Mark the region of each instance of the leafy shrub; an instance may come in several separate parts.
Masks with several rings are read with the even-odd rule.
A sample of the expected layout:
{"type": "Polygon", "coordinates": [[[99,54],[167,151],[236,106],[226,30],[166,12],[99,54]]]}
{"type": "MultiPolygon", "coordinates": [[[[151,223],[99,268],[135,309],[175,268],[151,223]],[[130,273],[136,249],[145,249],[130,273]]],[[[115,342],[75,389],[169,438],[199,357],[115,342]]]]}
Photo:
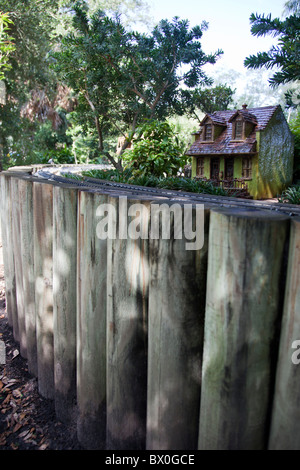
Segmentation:
{"type": "Polygon", "coordinates": [[[83,179],[84,178],[80,175],[76,173],[66,173],[65,172],[64,177],[78,181],[82,181],[83,179]]]}
{"type": "Polygon", "coordinates": [[[283,203],[293,204],[300,205],[300,186],[291,186],[282,193],[280,197],[278,197],[278,202],[283,203]]]}
{"type": "Polygon", "coordinates": [[[51,150],[40,152],[35,152],[34,161],[34,163],[47,164],[51,159],[54,164],[74,164],[75,162],[74,156],[73,156],[71,151],[68,147],[64,147],[59,149],[51,150]]]}
{"type": "Polygon", "coordinates": [[[151,175],[134,175],[131,169],[127,169],[122,172],[114,169],[112,170],[98,170],[82,171],[82,176],[105,180],[141,186],[151,187],[195,193],[201,193],[224,196],[228,195],[227,191],[219,187],[215,187],[210,181],[198,181],[194,179],[179,177],[158,177],[151,175]]]}
{"type": "Polygon", "coordinates": [[[207,181],[198,181],[194,179],[187,178],[181,177],[170,177],[168,178],[161,178],[158,182],[157,186],[163,189],[170,189],[196,193],[203,193],[215,195],[220,195],[224,196],[227,195],[227,191],[219,187],[214,186],[211,182],[207,181]]]}
{"type": "Polygon", "coordinates": [[[139,133],[142,137],[137,140],[133,140],[133,148],[124,152],[122,158],[126,169],[130,168],[134,176],[153,176],[157,177],[166,176],[175,176],[181,167],[182,169],[186,161],[186,157],[182,155],[182,148],[174,132],[173,127],[168,122],[152,121],[147,123],[140,129],[139,133]]]}
{"type": "Polygon", "coordinates": [[[84,171],[83,170],[82,175],[87,177],[99,179],[104,180],[109,180],[114,182],[127,183],[131,175],[131,171],[127,170],[121,171],[116,169],[106,170],[102,170],[98,169],[100,170],[90,170],[84,171]]]}
{"type": "Polygon", "coordinates": [[[297,117],[294,119],[289,123],[291,131],[294,137],[294,179],[293,181],[295,182],[300,179],[300,111],[298,111],[297,117]]]}

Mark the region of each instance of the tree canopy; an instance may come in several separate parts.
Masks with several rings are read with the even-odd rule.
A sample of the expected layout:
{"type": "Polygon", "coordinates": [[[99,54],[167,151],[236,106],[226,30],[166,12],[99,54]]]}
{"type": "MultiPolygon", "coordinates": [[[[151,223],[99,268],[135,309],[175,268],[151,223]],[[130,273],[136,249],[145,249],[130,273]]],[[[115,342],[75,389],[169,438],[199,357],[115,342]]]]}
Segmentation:
{"type": "MultiPolygon", "coordinates": [[[[154,121],[175,120],[177,128],[181,117],[187,120],[180,131],[180,139],[187,141],[191,126],[196,126],[204,113],[210,113],[233,105],[234,90],[223,82],[233,83],[234,77],[222,76],[215,86],[204,70],[206,64],[214,64],[223,52],[218,50],[209,54],[203,51],[201,43],[208,25],[205,21],[192,28],[187,20],[175,17],[171,20],[162,20],[150,30],[147,0],[9,0],[0,0],[0,11],[5,11],[0,35],[0,73],[4,71],[7,101],[0,109],[0,155],[6,165],[40,162],[62,158],[66,161],[87,161],[105,157],[121,170],[121,157],[133,138],[137,141],[143,137],[141,131],[145,122],[154,121]],[[141,18],[147,31],[143,33],[133,30],[141,18]],[[121,152],[116,153],[118,137],[123,137],[121,152]]],[[[275,71],[271,78],[272,85],[288,82],[295,93],[287,93],[287,99],[295,105],[299,75],[299,0],[289,0],[285,5],[290,16],[283,21],[262,15],[252,15],[252,33],[258,36],[272,34],[280,43],[269,52],[245,59],[248,67],[259,68],[264,66],[275,71]]],[[[251,99],[256,103],[259,97],[253,93],[253,83],[251,79],[251,99]]]]}
{"type": "Polygon", "coordinates": [[[32,91],[37,90],[52,89],[53,83],[56,83],[47,61],[52,36],[56,23],[55,13],[59,2],[50,0],[42,2],[38,0],[23,1],[17,0],[0,0],[0,10],[5,11],[12,22],[8,26],[7,34],[13,38],[14,49],[9,56],[9,68],[5,73],[6,97],[6,104],[0,108],[0,148],[2,156],[2,161],[8,159],[13,147],[15,156],[14,162],[22,163],[22,156],[32,153],[33,136],[37,128],[34,124],[22,115],[23,106],[30,100],[32,91]]]}
{"type": "Polygon", "coordinates": [[[213,113],[218,110],[226,110],[229,106],[233,104],[233,97],[235,90],[225,84],[226,85],[217,85],[213,87],[212,86],[204,88],[197,88],[191,92],[187,98],[186,109],[187,114],[191,117],[197,119],[200,123],[203,116],[200,116],[198,111],[205,113],[213,113]]]}
{"type": "Polygon", "coordinates": [[[10,27],[13,23],[9,17],[8,13],[0,13],[0,80],[3,80],[5,77],[5,72],[11,68],[11,64],[9,62],[9,57],[11,53],[15,50],[15,46],[13,42],[13,38],[9,34],[10,27]]]}
{"type": "MultiPolygon", "coordinates": [[[[250,18],[251,25],[251,31],[253,35],[258,37],[270,35],[278,39],[278,44],[273,46],[268,52],[260,52],[256,55],[251,55],[245,59],[244,63],[246,67],[255,69],[263,67],[270,69],[277,69],[269,80],[270,86],[275,87],[281,84],[296,82],[300,81],[300,15],[294,14],[283,20],[276,18],[272,19],[271,15],[264,15],[252,14],[250,18]]],[[[290,106],[298,106],[300,95],[299,91],[294,97],[292,92],[288,92],[286,95],[287,104],[290,106]]]]}
{"type": "Polygon", "coordinates": [[[208,55],[203,52],[200,41],[203,33],[207,28],[206,22],[190,29],[188,20],[180,20],[177,16],[171,22],[163,20],[148,34],[128,31],[122,24],[119,17],[111,18],[98,9],[90,18],[84,2],[79,2],[74,6],[73,31],[64,37],[59,51],[53,54],[55,69],[62,81],[77,93],[82,109],[89,109],[89,118],[94,120],[99,142],[99,149],[116,167],[120,166],[109,152],[106,143],[106,136],[113,128],[120,135],[126,136],[121,153],[125,150],[132,139],[137,128],[147,119],[163,119],[175,113],[183,114],[187,91],[210,82],[202,67],[207,63],[214,63],[223,51],[208,55]],[[184,94],[181,87],[185,88],[184,94]]]}

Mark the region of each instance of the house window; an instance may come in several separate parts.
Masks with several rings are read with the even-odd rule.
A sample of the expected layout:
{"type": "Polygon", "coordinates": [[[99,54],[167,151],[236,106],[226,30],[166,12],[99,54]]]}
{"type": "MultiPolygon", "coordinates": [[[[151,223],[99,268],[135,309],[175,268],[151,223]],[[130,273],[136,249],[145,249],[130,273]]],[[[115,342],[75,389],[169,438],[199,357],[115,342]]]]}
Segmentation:
{"type": "Polygon", "coordinates": [[[235,124],[234,139],[237,140],[242,140],[243,136],[243,121],[239,120],[236,120],[235,124]]]}
{"type": "Polygon", "coordinates": [[[196,175],[202,177],[204,176],[204,157],[198,157],[197,160],[197,164],[196,175]]]}
{"type": "Polygon", "coordinates": [[[207,124],[205,125],[204,136],[204,140],[207,141],[211,141],[213,140],[212,135],[212,124],[207,124]]]}
{"type": "Polygon", "coordinates": [[[251,179],[252,177],[252,159],[248,157],[244,157],[242,161],[242,177],[244,178],[251,179]]]}

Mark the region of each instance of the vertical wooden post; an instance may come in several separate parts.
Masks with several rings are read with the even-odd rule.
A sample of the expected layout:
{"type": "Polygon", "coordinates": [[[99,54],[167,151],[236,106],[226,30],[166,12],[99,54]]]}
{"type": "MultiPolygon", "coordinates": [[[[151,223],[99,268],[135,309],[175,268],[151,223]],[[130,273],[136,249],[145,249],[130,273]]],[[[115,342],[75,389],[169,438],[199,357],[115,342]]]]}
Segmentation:
{"type": "Polygon", "coordinates": [[[38,375],[37,364],[36,320],[35,299],[34,255],[33,208],[33,183],[28,179],[19,179],[19,184],[20,224],[20,237],[22,261],[22,269],[24,296],[24,308],[25,320],[26,340],[28,367],[29,372],[36,376],[38,375]]]}
{"type": "Polygon", "coordinates": [[[8,251],[8,276],[6,279],[7,298],[8,304],[7,302],[8,319],[13,329],[14,340],[18,341],[19,339],[18,310],[17,309],[16,283],[15,260],[14,261],[15,255],[13,248],[13,210],[11,192],[11,176],[5,176],[5,187],[6,199],[5,197],[7,215],[6,219],[7,225],[7,238],[10,248],[8,251]]]}
{"type": "Polygon", "coordinates": [[[20,212],[19,189],[18,185],[19,179],[18,177],[11,177],[11,190],[12,212],[12,241],[14,253],[14,257],[16,278],[16,294],[18,318],[18,339],[20,346],[20,352],[23,357],[27,358],[26,333],[24,301],[24,292],[23,283],[22,262],[21,241],[20,212]]]}
{"type": "Polygon", "coordinates": [[[119,197],[117,195],[108,199],[116,217],[113,222],[116,238],[108,238],[107,313],[107,448],[112,449],[145,449],[146,439],[147,377],[148,291],[149,275],[148,244],[149,202],[119,197]],[[129,224],[136,220],[138,227],[129,224]]]}
{"type": "MultiPolygon", "coordinates": [[[[7,219],[6,204],[5,181],[5,177],[3,173],[0,173],[0,207],[1,233],[2,249],[2,253],[4,269],[4,277],[6,277],[6,272],[8,275],[8,254],[7,231],[7,219]]],[[[6,303],[7,305],[7,300],[6,303]]]]}
{"type": "Polygon", "coordinates": [[[98,220],[96,212],[98,206],[107,202],[107,197],[96,193],[78,191],[78,228],[77,245],[78,249],[77,284],[77,399],[78,409],[77,432],[79,442],[87,449],[104,449],[106,445],[106,293],[107,271],[107,241],[98,239],[96,232],[98,220]]]}
{"type": "MultiPolygon", "coordinates": [[[[183,234],[182,239],[174,239],[174,228],[169,239],[150,239],[150,254],[151,280],[149,290],[149,347],[148,380],[147,435],[147,450],[190,450],[197,449],[199,421],[200,396],[206,286],[209,212],[203,208],[203,221],[197,228],[198,237],[202,234],[205,243],[198,250],[186,250],[187,241],[183,234]]],[[[166,224],[162,218],[160,225],[160,233],[166,224]]],[[[161,212],[168,214],[169,202],[161,212]]],[[[194,225],[196,212],[194,205],[192,215],[194,225]]],[[[176,216],[171,212],[172,225],[176,216]]],[[[184,204],[180,209],[183,218],[184,204]]],[[[151,217],[151,230],[154,218],[151,217]]]]}
{"type": "Polygon", "coordinates": [[[199,441],[199,450],[257,450],[266,448],[268,434],[270,402],[274,388],[274,376],[278,351],[277,345],[282,309],[283,292],[281,283],[285,275],[284,260],[289,230],[289,221],[288,217],[258,210],[246,211],[231,208],[224,210],[212,210],[210,220],[208,270],[201,401],[199,441]]]}
{"type": "MultiPolygon", "coordinates": [[[[11,207],[10,184],[10,177],[2,173],[1,174],[1,225],[3,249],[3,257],[5,277],[5,286],[6,308],[7,316],[9,324],[12,328],[14,323],[17,324],[16,295],[14,259],[14,253],[12,247],[12,218],[11,207]]],[[[15,338],[15,331],[14,336],[15,338]]]]}
{"type": "Polygon", "coordinates": [[[36,314],[37,350],[38,368],[38,378],[39,392],[46,398],[54,399],[54,364],[53,341],[53,256],[52,252],[53,238],[53,186],[44,182],[34,182],[33,191],[34,221],[34,262],[35,284],[36,314]]]}
{"type": "Polygon", "coordinates": [[[71,189],[61,184],[53,187],[53,292],[54,341],[54,368],[55,390],[55,405],[56,415],[62,422],[69,423],[74,420],[76,396],[76,300],[77,246],[77,189],[71,189]]]}
{"type": "Polygon", "coordinates": [[[285,294],[284,310],[282,322],[279,355],[277,367],[276,381],[269,446],[269,450],[300,450],[300,411],[299,407],[300,397],[300,390],[299,386],[300,376],[300,267],[300,219],[298,218],[291,221],[291,230],[287,278],[285,294]]]}

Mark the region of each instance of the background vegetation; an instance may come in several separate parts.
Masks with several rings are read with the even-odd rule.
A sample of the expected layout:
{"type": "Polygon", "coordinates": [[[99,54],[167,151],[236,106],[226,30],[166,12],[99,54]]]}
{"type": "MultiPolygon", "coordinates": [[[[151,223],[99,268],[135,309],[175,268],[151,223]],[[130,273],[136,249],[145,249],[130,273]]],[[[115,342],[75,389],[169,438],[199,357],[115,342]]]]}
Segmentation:
{"type": "Polygon", "coordinates": [[[219,109],[234,109],[245,100],[249,107],[260,105],[261,98],[276,93],[277,102],[282,105],[295,138],[295,183],[300,177],[300,144],[299,85],[300,15],[299,0],[285,2],[285,19],[272,18],[268,13],[254,14],[250,17],[252,34],[256,36],[271,35],[274,39],[274,47],[269,51],[245,58],[245,65],[252,77],[248,95],[237,97],[234,85],[237,78],[237,72],[228,71],[220,76],[208,77],[202,68],[206,63],[214,64],[222,54],[221,49],[205,55],[201,46],[201,39],[208,27],[205,21],[192,29],[185,19],[175,18],[171,21],[163,20],[157,25],[152,25],[147,0],[91,0],[87,1],[49,0],[0,0],[0,81],[6,92],[6,101],[0,107],[0,159],[2,167],[52,161],[56,163],[109,163],[117,169],[116,178],[125,168],[132,178],[175,177],[179,168],[183,168],[185,162],[183,156],[190,143],[191,133],[197,129],[204,113],[211,113],[219,109]],[[257,74],[258,69],[269,72],[269,88],[263,88],[257,74]],[[148,33],[141,33],[136,31],[140,21],[148,27],[148,33]]]}

